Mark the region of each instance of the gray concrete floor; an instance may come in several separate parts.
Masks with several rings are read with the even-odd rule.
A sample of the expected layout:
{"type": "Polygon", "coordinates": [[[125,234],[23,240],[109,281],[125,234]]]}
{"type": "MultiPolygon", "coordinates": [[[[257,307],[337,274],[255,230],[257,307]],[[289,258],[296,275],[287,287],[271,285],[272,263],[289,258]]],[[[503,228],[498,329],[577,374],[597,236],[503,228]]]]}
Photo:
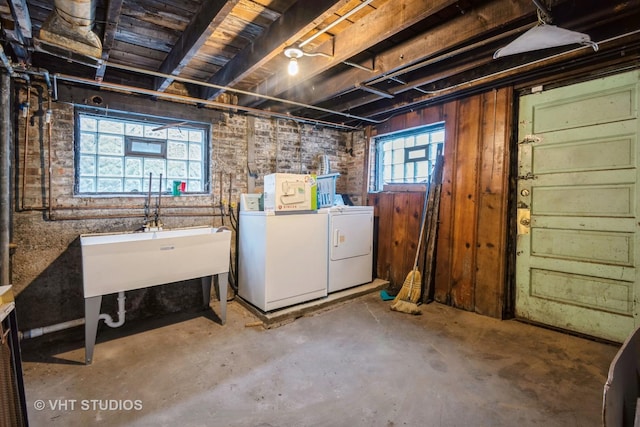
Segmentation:
{"type": "Polygon", "coordinates": [[[183,314],[160,320],[140,322],[115,330],[100,331],[92,366],[85,366],[81,330],[60,339],[45,337],[23,342],[23,355],[30,423],[34,426],[264,426],[600,426],[602,390],[616,347],[513,321],[500,321],[433,303],[423,307],[422,317],[389,311],[389,302],[382,302],[376,292],[338,305],[274,329],[244,326],[257,320],[237,302],[229,304],[228,324],[220,327],[212,313],[183,314]]]}

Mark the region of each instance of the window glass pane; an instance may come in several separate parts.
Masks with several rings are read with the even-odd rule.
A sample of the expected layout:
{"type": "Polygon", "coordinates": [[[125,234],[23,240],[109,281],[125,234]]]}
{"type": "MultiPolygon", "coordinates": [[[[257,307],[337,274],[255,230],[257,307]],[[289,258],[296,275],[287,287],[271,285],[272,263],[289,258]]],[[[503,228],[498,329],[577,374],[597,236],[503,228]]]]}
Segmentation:
{"type": "Polygon", "coordinates": [[[393,146],[393,141],[385,141],[383,145],[383,151],[388,151],[392,150],[393,146]]]}
{"type": "Polygon", "coordinates": [[[393,153],[393,164],[400,164],[404,163],[405,158],[404,154],[404,150],[394,150],[393,153]]]}
{"type": "Polygon", "coordinates": [[[393,140],[392,144],[392,148],[395,150],[404,148],[404,138],[397,138],[393,140]]]}
{"type": "Polygon", "coordinates": [[[158,159],[144,158],[144,164],[143,175],[148,177],[149,173],[153,173],[154,180],[157,180],[160,174],[163,174],[163,176],[166,176],[165,163],[164,159],[158,159]]]}
{"type": "Polygon", "coordinates": [[[429,143],[429,134],[421,134],[416,136],[416,145],[425,145],[429,143]]]}
{"type": "Polygon", "coordinates": [[[202,164],[200,163],[193,162],[189,162],[189,178],[196,179],[201,179],[202,175],[202,164]]]}
{"type": "Polygon", "coordinates": [[[136,140],[132,140],[130,143],[130,150],[129,154],[146,154],[163,155],[163,147],[164,143],[158,141],[158,143],[148,142],[136,140]]]}
{"type": "Polygon", "coordinates": [[[203,136],[204,138],[204,132],[202,131],[189,131],[189,141],[193,142],[197,142],[200,143],[204,141],[203,136]]]}
{"type": "Polygon", "coordinates": [[[95,134],[83,132],[80,138],[80,153],[89,153],[96,154],[96,139],[95,134]]]}
{"type": "Polygon", "coordinates": [[[98,143],[98,154],[123,155],[124,153],[124,141],[123,137],[119,136],[103,134],[99,136],[98,143]]]}
{"type": "Polygon", "coordinates": [[[387,166],[389,167],[385,167],[383,171],[383,178],[384,182],[390,182],[391,180],[391,166],[387,166]]]}
{"type": "Polygon", "coordinates": [[[432,142],[435,143],[444,142],[444,137],[445,135],[444,130],[440,130],[432,133],[432,142]]]}
{"type": "Polygon", "coordinates": [[[80,118],[80,129],[83,131],[93,131],[93,132],[97,131],[97,120],[93,118],[85,117],[84,116],[80,118]]]}
{"type": "Polygon", "coordinates": [[[198,144],[191,143],[190,145],[189,143],[189,159],[192,160],[202,160],[202,145],[198,144]]]}
{"type": "Polygon", "coordinates": [[[186,160],[188,158],[187,149],[187,144],[182,142],[173,141],[169,141],[167,147],[167,158],[172,159],[182,159],[186,160]]]}
{"type": "Polygon", "coordinates": [[[120,121],[116,121],[107,119],[100,119],[98,126],[98,131],[102,133],[124,134],[124,123],[120,121]]]}
{"type": "Polygon", "coordinates": [[[409,182],[414,182],[414,176],[415,164],[413,163],[408,163],[406,164],[405,165],[405,177],[408,183],[409,182]]]}
{"type": "Polygon", "coordinates": [[[415,138],[412,136],[405,138],[405,142],[404,147],[412,147],[416,145],[415,138]]]}
{"type": "Polygon", "coordinates": [[[148,126],[150,125],[145,125],[144,128],[144,137],[149,138],[166,139],[167,137],[167,131],[166,127],[165,129],[153,130],[158,128],[161,126],[154,125],[148,126]]]}
{"type": "Polygon", "coordinates": [[[168,160],[167,163],[167,178],[187,178],[187,161],[182,161],[168,160]]]}
{"type": "Polygon", "coordinates": [[[401,182],[403,181],[404,173],[404,164],[400,164],[402,165],[393,165],[392,168],[392,178],[393,182],[401,182]]]}
{"type": "Polygon", "coordinates": [[[203,191],[202,186],[202,182],[198,180],[189,180],[187,183],[187,191],[199,192],[203,191]]]}
{"type": "Polygon", "coordinates": [[[83,193],[95,192],[95,180],[92,178],[86,178],[84,177],[79,179],[79,191],[83,193]]]}
{"type": "Polygon", "coordinates": [[[101,193],[102,192],[122,192],[122,179],[108,178],[97,178],[97,192],[101,193]]]}
{"type": "Polygon", "coordinates": [[[385,151],[383,155],[383,164],[387,165],[390,164],[391,164],[392,158],[392,152],[390,151],[385,151]]]}
{"type": "Polygon", "coordinates": [[[125,179],[124,184],[124,191],[127,192],[134,192],[132,193],[144,192],[142,181],[141,179],[125,179]]]}
{"type": "Polygon", "coordinates": [[[428,179],[429,173],[428,162],[426,161],[416,162],[416,176],[419,180],[423,181],[428,179]]]}
{"type": "Polygon", "coordinates": [[[142,158],[127,158],[125,161],[125,176],[130,177],[142,177],[142,158]]]}
{"type": "Polygon", "coordinates": [[[189,139],[189,132],[178,127],[173,127],[168,129],[167,138],[171,140],[186,141],[190,140],[189,139]]]}
{"type": "Polygon", "coordinates": [[[126,123],[125,128],[125,134],[128,136],[135,136],[142,137],[144,132],[144,126],[141,124],[130,123],[126,123]]]}
{"type": "Polygon", "coordinates": [[[98,158],[98,170],[97,175],[100,177],[119,177],[123,176],[123,159],[118,157],[102,157],[102,156],[98,158]]]}
{"type": "Polygon", "coordinates": [[[79,162],[79,172],[80,176],[96,176],[96,170],[95,157],[93,156],[81,155],[79,162]]]}

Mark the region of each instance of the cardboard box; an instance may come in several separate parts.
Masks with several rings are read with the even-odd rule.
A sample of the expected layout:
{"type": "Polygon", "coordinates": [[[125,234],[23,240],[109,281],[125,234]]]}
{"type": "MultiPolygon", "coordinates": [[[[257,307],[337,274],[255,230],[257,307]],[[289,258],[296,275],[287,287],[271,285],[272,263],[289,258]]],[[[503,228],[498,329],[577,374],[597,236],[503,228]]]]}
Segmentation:
{"type": "Polygon", "coordinates": [[[312,211],[317,210],[317,184],[315,175],[277,173],[264,176],[264,211],[277,213],[301,211],[312,211]]]}

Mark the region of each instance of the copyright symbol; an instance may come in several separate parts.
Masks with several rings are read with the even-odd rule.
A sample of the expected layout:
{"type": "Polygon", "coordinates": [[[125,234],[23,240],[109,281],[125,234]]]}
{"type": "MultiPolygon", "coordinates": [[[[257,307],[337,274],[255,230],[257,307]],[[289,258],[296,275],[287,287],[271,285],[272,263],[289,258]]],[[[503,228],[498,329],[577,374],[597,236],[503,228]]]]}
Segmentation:
{"type": "Polygon", "coordinates": [[[40,411],[44,409],[45,409],[46,405],[45,401],[43,400],[36,400],[33,405],[36,410],[40,411]]]}

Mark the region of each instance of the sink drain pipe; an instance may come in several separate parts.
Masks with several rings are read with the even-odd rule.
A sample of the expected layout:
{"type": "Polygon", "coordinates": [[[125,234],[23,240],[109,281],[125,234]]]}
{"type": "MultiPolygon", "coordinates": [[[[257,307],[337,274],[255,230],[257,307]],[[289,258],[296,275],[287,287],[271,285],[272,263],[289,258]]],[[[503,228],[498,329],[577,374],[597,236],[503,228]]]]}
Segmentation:
{"type": "Polygon", "coordinates": [[[125,299],[126,299],[124,290],[118,293],[118,321],[114,322],[111,316],[108,314],[103,313],[99,315],[99,319],[104,320],[106,325],[110,327],[115,328],[119,327],[123,325],[125,321],[125,299]]]}
{"type": "MultiPolygon", "coordinates": [[[[48,326],[36,328],[20,333],[20,339],[36,338],[45,334],[56,332],[85,324],[85,318],[81,318],[48,326]]],[[[115,322],[109,314],[103,313],[99,315],[99,319],[104,320],[106,325],[110,327],[115,328],[122,326],[125,322],[125,291],[118,292],[118,320],[115,322]]]]}

